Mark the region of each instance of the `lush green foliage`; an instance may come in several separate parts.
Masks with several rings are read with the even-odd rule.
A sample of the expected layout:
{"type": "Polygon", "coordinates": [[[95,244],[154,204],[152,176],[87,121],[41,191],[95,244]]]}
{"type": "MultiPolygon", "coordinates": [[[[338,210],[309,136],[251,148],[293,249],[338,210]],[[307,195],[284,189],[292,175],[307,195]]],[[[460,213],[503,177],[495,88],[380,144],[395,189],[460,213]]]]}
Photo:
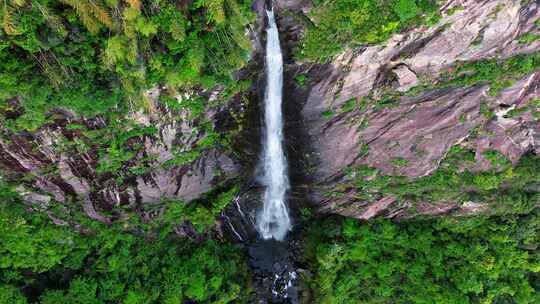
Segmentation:
{"type": "Polygon", "coordinates": [[[231,80],[231,73],[243,65],[248,56],[250,46],[245,33],[245,27],[252,17],[249,8],[249,1],[221,0],[194,1],[187,5],[182,5],[166,0],[146,2],[135,0],[130,1],[68,0],[57,1],[41,0],[11,0],[2,2],[0,13],[1,24],[0,37],[0,109],[7,112],[14,111],[11,100],[17,96],[24,112],[15,121],[9,120],[3,123],[17,129],[33,130],[48,121],[50,111],[55,108],[69,109],[79,114],[89,116],[142,107],[150,111],[154,106],[144,91],[158,85],[167,87],[172,95],[182,89],[202,86],[208,88],[220,83],[235,85],[231,80]]]}
{"type": "Polygon", "coordinates": [[[435,22],[438,17],[438,7],[434,1],[428,0],[395,0],[387,1],[365,0],[345,0],[337,1],[323,0],[316,2],[316,6],[311,13],[315,23],[308,27],[299,52],[298,57],[313,60],[325,60],[337,53],[347,46],[356,46],[384,41],[394,32],[426,22],[435,22]]]}
{"type": "Polygon", "coordinates": [[[529,44],[539,39],[540,39],[540,35],[537,34],[527,33],[519,37],[518,42],[524,44],[529,44]]]}
{"type": "Polygon", "coordinates": [[[465,304],[470,303],[538,303],[540,299],[540,255],[537,249],[540,231],[538,211],[528,215],[488,218],[447,219],[396,223],[386,220],[379,220],[365,225],[351,219],[346,220],[333,218],[314,224],[308,235],[306,254],[315,272],[315,276],[311,283],[317,298],[316,303],[427,303],[465,304]]]}
{"type": "Polygon", "coordinates": [[[299,88],[303,89],[308,81],[309,80],[307,76],[303,74],[296,75],[294,79],[299,88]]]}
{"type": "MultiPolygon", "coordinates": [[[[43,304],[78,303],[84,304],[97,303],[181,303],[188,300],[193,300],[199,303],[244,303],[249,295],[246,267],[239,252],[228,244],[215,241],[206,241],[196,244],[164,234],[158,239],[142,235],[135,235],[122,231],[126,225],[108,226],[94,222],[85,222],[78,233],[72,227],[51,225],[42,213],[28,213],[21,206],[15,196],[10,194],[9,188],[3,187],[4,199],[0,204],[0,303],[26,303],[26,299],[17,288],[25,285],[25,293],[31,302],[38,298],[43,304]]],[[[221,205],[228,197],[224,197],[216,205],[221,205]]]]}
{"type": "MultiPolygon", "coordinates": [[[[182,166],[197,159],[205,150],[229,144],[223,134],[216,133],[203,115],[206,110],[250,85],[245,81],[232,81],[232,74],[244,65],[249,56],[250,43],[246,35],[246,26],[253,16],[249,9],[250,1],[222,0],[201,0],[182,3],[170,0],[149,1],[129,0],[7,0],[0,3],[0,119],[3,131],[33,131],[48,123],[55,122],[62,131],[53,146],[53,153],[72,155],[87,153],[96,156],[96,176],[121,184],[126,179],[151,172],[156,167],[182,166]],[[174,145],[174,158],[164,163],[154,162],[155,155],[142,154],[144,139],[159,135],[155,126],[147,127],[126,115],[142,109],[151,112],[158,106],[145,92],[154,87],[161,87],[159,102],[173,112],[182,112],[192,127],[192,135],[201,139],[189,146],[174,145]],[[221,94],[212,102],[196,93],[219,85],[221,94]],[[65,112],[89,118],[97,117],[98,125],[87,124],[77,117],[66,125],[56,120],[75,116],[65,112]]],[[[53,226],[44,212],[28,212],[11,189],[2,184],[0,188],[0,303],[42,302],[47,304],[74,303],[179,303],[193,301],[200,303],[244,303],[250,291],[247,282],[247,271],[238,251],[230,244],[209,240],[196,243],[173,237],[171,232],[177,224],[192,224],[202,232],[215,223],[215,218],[236,193],[236,187],[220,194],[211,193],[203,201],[188,205],[181,203],[171,204],[164,215],[151,223],[141,223],[140,217],[125,210],[123,218],[109,226],[91,222],[78,214],[77,203],[55,210],[53,201],[46,211],[53,215],[57,210],[68,226],[53,226]]],[[[46,174],[55,174],[56,168],[51,168],[46,174]]]]}
{"type": "Polygon", "coordinates": [[[9,285],[7,285],[0,283],[0,303],[13,304],[26,304],[27,300],[26,299],[16,287],[9,285]]]}

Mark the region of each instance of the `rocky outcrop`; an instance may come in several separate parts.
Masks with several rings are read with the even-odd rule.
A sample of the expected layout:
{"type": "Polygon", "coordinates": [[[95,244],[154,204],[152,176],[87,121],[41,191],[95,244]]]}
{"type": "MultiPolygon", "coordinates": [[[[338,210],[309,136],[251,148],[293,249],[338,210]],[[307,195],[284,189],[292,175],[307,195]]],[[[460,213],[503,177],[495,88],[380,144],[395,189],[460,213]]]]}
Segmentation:
{"type": "MultiPolygon", "coordinates": [[[[100,118],[88,119],[71,115],[61,115],[53,122],[32,133],[14,133],[4,128],[0,142],[0,163],[7,178],[23,182],[17,189],[28,204],[35,209],[46,210],[53,207],[64,206],[64,211],[81,210],[90,218],[107,223],[122,216],[125,211],[139,213],[143,220],[150,220],[153,213],[144,210],[156,210],[151,205],[159,206],[166,200],[192,201],[210,190],[217,184],[238,176],[239,164],[219,144],[206,147],[198,147],[208,134],[187,112],[179,113],[160,106],[151,113],[134,113],[121,122],[127,125],[113,125],[116,133],[109,140],[114,141],[126,136],[125,141],[118,145],[91,137],[92,132],[103,135],[111,123],[100,118]],[[121,160],[111,168],[103,169],[103,164],[116,163],[116,158],[121,160]],[[151,131],[128,135],[138,129],[151,131]]],[[[215,122],[213,128],[217,128],[214,116],[223,112],[227,115],[228,108],[212,108],[198,120],[215,122]]]]}
{"type": "MultiPolygon", "coordinates": [[[[460,62],[496,58],[502,59],[540,51],[540,39],[529,43],[518,43],[517,38],[526,33],[539,33],[536,21],[540,16],[540,7],[537,1],[492,1],[449,1],[442,7],[443,17],[438,24],[430,28],[423,27],[395,35],[383,45],[371,46],[355,51],[349,50],[338,56],[324,71],[312,76],[315,81],[301,113],[310,133],[318,162],[312,199],[320,211],[331,212],[366,219],[379,215],[399,216],[407,213],[411,206],[406,202],[396,202],[390,197],[373,202],[359,201],[350,195],[328,198],[323,193],[336,189],[346,179],[344,171],[349,166],[364,165],[378,169],[384,174],[415,178],[431,174],[437,169],[451,146],[462,143],[476,150],[476,167],[470,170],[487,170],[491,164],[481,155],[488,150],[497,150],[516,163],[525,153],[540,153],[540,124],[532,110],[513,115],[507,115],[513,109],[525,108],[540,98],[540,69],[525,75],[493,97],[489,85],[481,82],[470,86],[427,87],[417,93],[404,94],[425,79],[438,79],[460,62]],[[390,96],[391,105],[377,104],[389,90],[399,93],[390,96]],[[363,104],[351,110],[343,110],[350,101],[363,104]],[[459,4],[463,8],[450,15],[445,12],[459,4]],[[486,108],[494,116],[485,115],[486,108]],[[478,136],[470,136],[474,131],[478,136]]],[[[458,210],[464,215],[483,209],[456,202],[424,202],[414,207],[415,213],[436,215],[458,210]]]]}

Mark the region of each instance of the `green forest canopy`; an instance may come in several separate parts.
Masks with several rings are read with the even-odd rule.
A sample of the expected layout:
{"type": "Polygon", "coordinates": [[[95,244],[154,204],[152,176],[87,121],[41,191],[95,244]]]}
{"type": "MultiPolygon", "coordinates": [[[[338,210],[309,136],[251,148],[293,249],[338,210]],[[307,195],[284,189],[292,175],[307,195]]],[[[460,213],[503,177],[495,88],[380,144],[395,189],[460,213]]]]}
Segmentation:
{"type": "Polygon", "coordinates": [[[247,267],[239,251],[230,244],[212,240],[196,243],[165,233],[157,235],[128,233],[120,223],[111,226],[87,220],[78,228],[53,225],[44,214],[37,212],[27,213],[14,191],[4,186],[0,195],[0,304],[41,303],[45,304],[142,303],[181,303],[185,300],[194,300],[201,303],[246,303],[250,292],[247,267]]]}
{"type": "Polygon", "coordinates": [[[48,112],[54,108],[65,108],[87,116],[106,114],[111,110],[120,111],[137,108],[153,109],[152,101],[145,95],[145,91],[157,85],[166,87],[171,95],[181,89],[196,87],[210,88],[218,84],[226,85],[232,83],[232,73],[244,65],[249,57],[250,44],[245,32],[246,26],[254,17],[249,8],[250,0],[201,0],[186,2],[169,1],[109,0],[103,2],[99,0],[6,0],[0,3],[0,109],[4,112],[14,111],[11,100],[18,99],[25,113],[15,121],[7,121],[17,129],[34,130],[46,122],[48,112]]]}
{"type": "MultiPolygon", "coordinates": [[[[313,303],[486,303],[538,303],[540,294],[540,255],[538,251],[540,232],[539,209],[531,211],[487,217],[457,218],[414,220],[397,223],[387,220],[377,220],[368,224],[339,217],[320,219],[310,218],[305,236],[304,258],[313,276],[304,277],[314,294],[313,303]]],[[[88,221],[78,228],[53,225],[43,214],[26,212],[15,194],[4,187],[0,205],[0,303],[78,303],[82,304],[105,303],[180,303],[186,300],[194,300],[201,303],[249,303],[253,300],[249,279],[250,274],[240,252],[228,243],[211,240],[195,243],[164,233],[153,236],[135,235],[124,231],[120,225],[107,226],[88,221]]]]}
{"type": "Polygon", "coordinates": [[[330,218],[312,226],[306,245],[306,254],[315,276],[311,283],[316,295],[316,303],[393,303],[438,303],[455,304],[478,303],[488,304],[517,303],[540,303],[540,255],[538,251],[540,224],[539,214],[537,210],[529,214],[518,214],[494,217],[452,218],[433,220],[419,220],[396,223],[386,220],[378,220],[364,225],[352,219],[330,218]]]}

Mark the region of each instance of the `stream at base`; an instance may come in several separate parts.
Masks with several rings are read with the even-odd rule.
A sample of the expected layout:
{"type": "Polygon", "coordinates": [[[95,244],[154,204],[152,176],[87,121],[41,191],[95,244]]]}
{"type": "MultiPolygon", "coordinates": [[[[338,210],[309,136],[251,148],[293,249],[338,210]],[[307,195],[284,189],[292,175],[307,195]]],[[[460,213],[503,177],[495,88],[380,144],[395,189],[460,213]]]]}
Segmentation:
{"type": "Polygon", "coordinates": [[[293,264],[293,257],[287,243],[271,239],[267,240],[260,239],[250,245],[248,251],[250,263],[256,278],[256,284],[261,290],[257,291],[264,299],[258,303],[281,303],[294,304],[299,303],[297,280],[298,275],[293,264]]]}

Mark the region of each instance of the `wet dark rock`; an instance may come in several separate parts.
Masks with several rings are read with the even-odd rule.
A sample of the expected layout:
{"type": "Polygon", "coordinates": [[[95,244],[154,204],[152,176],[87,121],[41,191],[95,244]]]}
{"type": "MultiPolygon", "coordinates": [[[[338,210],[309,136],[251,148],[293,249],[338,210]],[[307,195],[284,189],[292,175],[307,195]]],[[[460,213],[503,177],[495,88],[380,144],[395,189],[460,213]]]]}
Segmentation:
{"type": "Polygon", "coordinates": [[[256,220],[257,214],[261,209],[263,205],[262,199],[263,189],[252,184],[248,189],[243,190],[223,212],[220,218],[224,229],[233,241],[238,242],[249,242],[258,238],[258,233],[256,229],[256,220]]]}
{"type": "Polygon", "coordinates": [[[299,303],[297,284],[297,275],[296,268],[292,262],[294,258],[290,252],[288,243],[272,240],[257,240],[249,246],[248,252],[250,263],[254,272],[256,285],[258,288],[257,292],[261,299],[258,303],[299,303]]]}

